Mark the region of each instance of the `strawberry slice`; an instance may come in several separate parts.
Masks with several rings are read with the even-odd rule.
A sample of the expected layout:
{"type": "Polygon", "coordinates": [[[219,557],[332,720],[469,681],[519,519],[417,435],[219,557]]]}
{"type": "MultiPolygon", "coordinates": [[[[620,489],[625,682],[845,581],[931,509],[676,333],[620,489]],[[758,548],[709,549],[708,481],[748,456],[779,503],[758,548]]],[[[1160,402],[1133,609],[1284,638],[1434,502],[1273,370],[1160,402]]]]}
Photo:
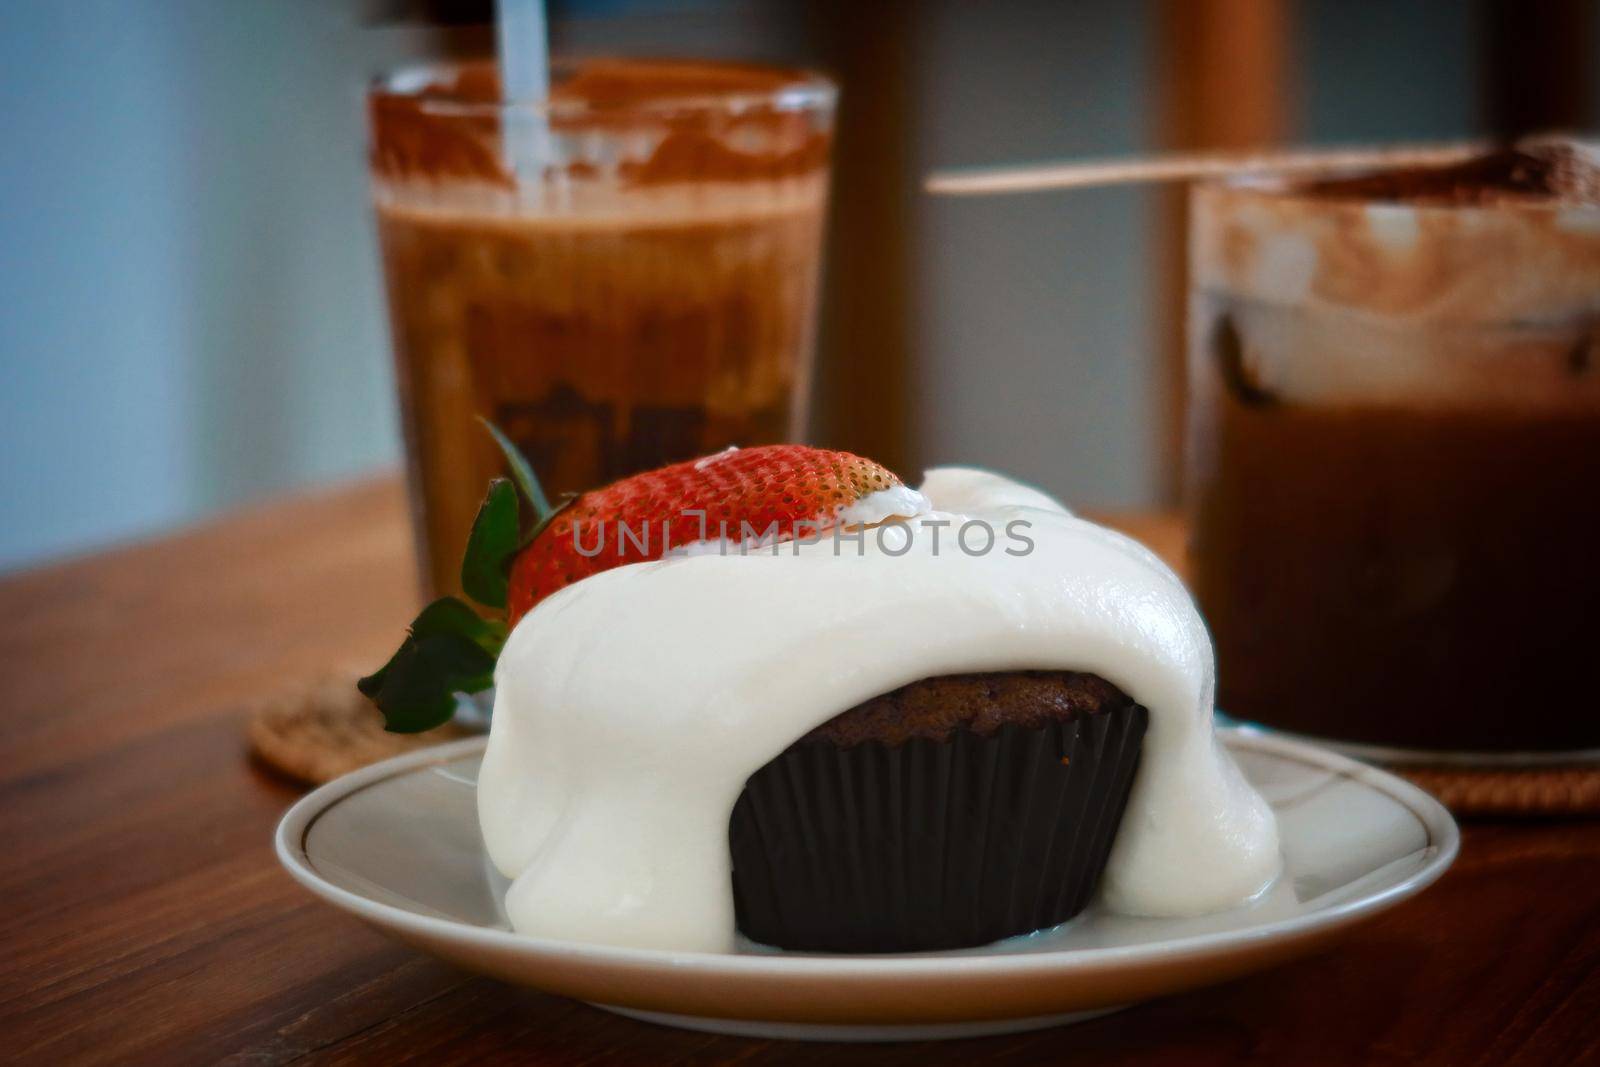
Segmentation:
{"type": "Polygon", "coordinates": [[[840,523],[865,525],[916,511],[923,499],[881,465],[849,453],[790,444],[736,449],[630,477],[581,495],[553,513],[530,466],[498,428],[484,425],[505,452],[512,480],[494,479],[472,528],[461,574],[462,590],[485,610],[450,595],[432,602],[415,618],[399,648],[381,668],[357,682],[359,689],[380,709],[390,732],[417,732],[440,725],[453,717],[460,694],[479,692],[492,684],[494,667],[512,626],[546,596],[585,577],[623,564],[648,561],[697,542],[776,542],[817,535],[840,523]],[[537,522],[526,535],[520,501],[530,504],[537,522]],[[504,607],[507,619],[492,616],[504,607]]]}
{"type": "Polygon", "coordinates": [[[701,541],[785,540],[830,528],[845,511],[873,494],[899,489],[912,497],[899,478],[880,464],[847,452],[789,444],[737,449],[635,475],[581,495],[556,513],[511,565],[507,606],[509,624],[514,624],[547,595],[605,569],[660,558],[670,550],[701,541]]]}

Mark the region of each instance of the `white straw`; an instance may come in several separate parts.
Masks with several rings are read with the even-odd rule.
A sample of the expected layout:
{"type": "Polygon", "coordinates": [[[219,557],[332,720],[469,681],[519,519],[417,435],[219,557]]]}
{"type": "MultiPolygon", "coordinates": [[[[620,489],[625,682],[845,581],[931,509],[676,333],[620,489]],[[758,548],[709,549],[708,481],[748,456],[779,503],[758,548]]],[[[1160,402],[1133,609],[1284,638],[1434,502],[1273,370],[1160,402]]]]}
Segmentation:
{"type": "Polygon", "coordinates": [[[497,0],[497,47],[503,99],[514,106],[507,108],[504,115],[503,134],[505,157],[521,186],[538,178],[547,132],[546,116],[536,106],[547,98],[549,90],[548,44],[543,0],[497,0]]]}
{"type": "Polygon", "coordinates": [[[988,195],[1121,184],[1194,180],[1251,173],[1331,172],[1379,167],[1439,165],[1463,161],[1482,152],[1486,146],[1476,142],[1292,149],[1263,151],[1176,153],[1137,157],[945,170],[933,173],[923,183],[927,192],[952,195],[988,195]]]}

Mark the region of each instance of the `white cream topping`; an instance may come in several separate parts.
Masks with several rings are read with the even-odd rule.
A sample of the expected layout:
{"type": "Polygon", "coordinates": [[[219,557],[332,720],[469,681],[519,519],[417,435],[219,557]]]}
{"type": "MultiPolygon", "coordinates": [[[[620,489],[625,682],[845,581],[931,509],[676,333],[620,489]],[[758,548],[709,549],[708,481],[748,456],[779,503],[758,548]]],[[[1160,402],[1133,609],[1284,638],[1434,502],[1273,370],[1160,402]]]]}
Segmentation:
{"type": "Polygon", "coordinates": [[[931,506],[925,495],[904,485],[895,485],[890,488],[869,493],[856,501],[839,509],[835,517],[835,523],[844,526],[877,524],[893,517],[910,518],[931,510],[931,506]]]}
{"type": "Polygon", "coordinates": [[[746,555],[694,555],[614,568],[567,587],[544,601],[514,628],[497,666],[495,712],[477,791],[483,836],[493,862],[512,882],[505,909],[518,932],[567,940],[682,950],[727,951],[735,942],[726,826],[746,779],[801,735],[854,704],[919,679],[957,672],[1039,669],[1091,670],[1119,686],[1151,711],[1140,768],[1101,888],[1104,905],[1120,912],[1153,915],[1196,914],[1235,906],[1266,888],[1281,868],[1274,817],[1215,739],[1212,725],[1213,653],[1204,625],[1177,577],[1140,544],[1074,517],[1041,492],[986,472],[946,468],[930,472],[922,490],[934,510],[850,539],[797,542],[746,555]]]}

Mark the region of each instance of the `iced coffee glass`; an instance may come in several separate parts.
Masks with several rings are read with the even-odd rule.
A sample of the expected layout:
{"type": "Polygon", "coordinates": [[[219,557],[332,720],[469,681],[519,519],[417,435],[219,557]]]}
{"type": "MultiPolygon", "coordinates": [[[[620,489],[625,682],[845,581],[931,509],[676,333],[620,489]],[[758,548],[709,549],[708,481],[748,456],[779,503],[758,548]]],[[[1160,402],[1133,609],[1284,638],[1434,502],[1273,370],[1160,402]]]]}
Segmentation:
{"type": "Polygon", "coordinates": [[[1591,682],[1600,644],[1600,209],[1591,193],[1542,180],[1535,164],[1509,153],[1448,172],[1415,172],[1301,186],[1245,181],[1199,187],[1192,194],[1188,476],[1192,582],[1217,644],[1220,708],[1233,716],[1395,757],[1448,753],[1496,761],[1596,755],[1600,738],[1591,682]]]}
{"type": "Polygon", "coordinates": [[[557,65],[549,99],[533,104],[502,103],[492,64],[413,69],[380,81],[370,95],[371,163],[406,441],[413,509],[427,596],[453,592],[469,526],[487,481],[502,469],[499,453],[477,417],[499,425],[529,457],[551,498],[724,447],[794,439],[802,430],[812,352],[835,90],[824,78],[803,71],[714,63],[599,60],[557,65]]]}

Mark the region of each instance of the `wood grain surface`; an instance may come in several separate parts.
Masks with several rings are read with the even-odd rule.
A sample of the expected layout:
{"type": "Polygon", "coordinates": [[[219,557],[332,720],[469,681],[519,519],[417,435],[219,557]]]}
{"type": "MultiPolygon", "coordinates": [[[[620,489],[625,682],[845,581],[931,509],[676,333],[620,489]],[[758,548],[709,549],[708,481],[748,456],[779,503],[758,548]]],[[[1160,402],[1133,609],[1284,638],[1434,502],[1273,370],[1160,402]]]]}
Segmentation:
{"type": "MultiPolygon", "coordinates": [[[[248,763],[243,728],[249,704],[338,667],[376,664],[409,618],[415,586],[399,488],[387,480],[265,507],[166,539],[3,579],[0,593],[0,1061],[32,1063],[534,1062],[539,1063],[1189,1063],[1560,1064],[1600,1060],[1600,821],[1468,823],[1460,861],[1438,886],[1362,930],[1332,953],[1273,972],[1063,1029],[994,1039],[880,1046],[813,1045],[726,1038],[658,1028],[460,972],[391,942],[298,889],[278,867],[269,848],[273,824],[298,791],[248,763]]],[[[1182,543],[1174,522],[1157,518],[1124,522],[1168,556],[1182,543]]]]}

